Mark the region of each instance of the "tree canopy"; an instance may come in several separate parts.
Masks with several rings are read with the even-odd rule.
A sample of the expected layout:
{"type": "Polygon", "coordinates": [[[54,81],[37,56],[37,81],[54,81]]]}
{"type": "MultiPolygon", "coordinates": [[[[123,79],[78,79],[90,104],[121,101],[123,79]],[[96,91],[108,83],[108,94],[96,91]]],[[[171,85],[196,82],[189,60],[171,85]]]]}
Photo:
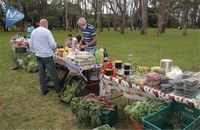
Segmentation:
{"type": "MultiPolygon", "coordinates": [[[[165,31],[166,28],[176,28],[183,29],[183,35],[187,35],[187,28],[200,28],[200,0],[6,0],[6,5],[12,6],[20,11],[24,13],[25,17],[22,21],[14,25],[21,29],[26,28],[26,24],[29,20],[34,25],[42,18],[47,18],[51,27],[56,28],[61,28],[67,31],[77,28],[77,20],[81,17],[85,17],[98,31],[98,33],[103,31],[103,28],[107,28],[109,31],[112,27],[116,31],[118,31],[122,34],[124,34],[126,28],[130,28],[131,30],[136,29],[140,30],[140,34],[147,34],[148,31],[147,28],[158,28],[157,32],[157,36],[161,36],[165,31]]],[[[6,30],[5,23],[5,13],[1,6],[0,17],[0,24],[2,30],[6,30]]]]}

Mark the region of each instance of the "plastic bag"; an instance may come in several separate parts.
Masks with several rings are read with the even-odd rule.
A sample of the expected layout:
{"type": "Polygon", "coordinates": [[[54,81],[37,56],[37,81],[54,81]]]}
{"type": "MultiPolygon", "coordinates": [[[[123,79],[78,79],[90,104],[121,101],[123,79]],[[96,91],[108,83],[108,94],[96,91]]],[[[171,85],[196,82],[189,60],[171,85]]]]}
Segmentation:
{"type": "Polygon", "coordinates": [[[174,79],[178,76],[184,73],[182,71],[178,66],[172,66],[171,69],[171,71],[166,73],[166,77],[168,77],[170,79],[174,79]]]}

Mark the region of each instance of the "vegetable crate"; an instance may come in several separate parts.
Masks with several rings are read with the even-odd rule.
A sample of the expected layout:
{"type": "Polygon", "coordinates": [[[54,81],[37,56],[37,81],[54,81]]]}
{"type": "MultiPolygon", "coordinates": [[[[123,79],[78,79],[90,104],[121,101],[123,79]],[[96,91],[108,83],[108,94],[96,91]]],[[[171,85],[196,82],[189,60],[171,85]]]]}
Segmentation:
{"type": "Polygon", "coordinates": [[[27,47],[15,47],[14,51],[16,52],[14,53],[26,53],[27,51],[27,47]]]}
{"type": "Polygon", "coordinates": [[[107,124],[106,124],[104,125],[103,125],[93,129],[91,130],[112,130],[110,129],[114,130],[116,129],[112,128],[107,124]]]}
{"type": "Polygon", "coordinates": [[[82,91],[85,87],[86,84],[83,78],[84,77],[71,76],[67,82],[64,86],[62,90],[61,91],[58,96],[60,100],[66,103],[70,104],[71,101],[74,96],[80,96],[82,91]]]}
{"type": "Polygon", "coordinates": [[[143,129],[149,130],[154,129],[152,130],[170,129],[174,129],[191,130],[195,130],[199,129],[200,123],[200,110],[198,110],[184,104],[173,102],[173,103],[157,112],[155,114],[148,116],[142,118],[143,129]],[[176,124],[169,123],[173,121],[177,122],[177,120],[173,120],[176,118],[170,118],[175,115],[172,114],[176,114],[179,118],[181,123],[177,125],[179,125],[178,128],[176,128],[172,127],[176,124]],[[180,125],[181,124],[183,125],[180,125]]]}
{"type": "Polygon", "coordinates": [[[101,112],[102,116],[101,114],[101,118],[102,124],[107,124],[112,127],[117,121],[118,119],[118,107],[116,103],[114,102],[113,101],[114,109],[114,110],[103,109],[101,112]]]}

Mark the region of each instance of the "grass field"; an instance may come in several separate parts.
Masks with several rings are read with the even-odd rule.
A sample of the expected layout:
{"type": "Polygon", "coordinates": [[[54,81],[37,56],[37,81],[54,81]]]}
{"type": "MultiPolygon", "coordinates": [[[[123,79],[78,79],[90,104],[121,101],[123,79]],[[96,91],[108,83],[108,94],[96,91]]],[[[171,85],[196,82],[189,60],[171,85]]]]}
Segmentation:
{"type": "MultiPolygon", "coordinates": [[[[14,71],[10,69],[12,64],[12,53],[9,41],[10,39],[16,32],[0,32],[0,100],[4,102],[3,107],[0,107],[0,129],[64,129],[68,130],[91,129],[90,127],[82,126],[77,123],[75,118],[72,114],[69,106],[59,101],[55,91],[51,91],[46,96],[42,96],[40,93],[37,73],[30,73],[20,70],[14,71]]],[[[97,35],[98,43],[98,47],[107,48],[109,56],[109,58],[114,60],[119,59],[126,61],[128,53],[133,53],[135,62],[140,65],[151,66],[158,66],[161,59],[166,58],[172,59],[174,64],[180,67],[184,71],[200,71],[200,30],[188,30],[188,36],[182,36],[180,30],[167,30],[165,34],[161,37],[156,37],[156,30],[152,29],[148,30],[148,34],[144,36],[140,35],[138,31],[128,32],[124,35],[119,35],[118,33],[111,31],[110,32],[106,31],[97,35]]],[[[123,108],[124,102],[119,107],[119,121],[114,127],[118,129],[130,129],[132,128],[127,118],[123,112],[123,108]]],[[[64,44],[67,34],[64,32],[53,31],[53,34],[57,43],[64,44]]],[[[72,31],[73,36],[77,34],[72,31]]],[[[124,100],[122,97],[118,101],[124,100]]]]}

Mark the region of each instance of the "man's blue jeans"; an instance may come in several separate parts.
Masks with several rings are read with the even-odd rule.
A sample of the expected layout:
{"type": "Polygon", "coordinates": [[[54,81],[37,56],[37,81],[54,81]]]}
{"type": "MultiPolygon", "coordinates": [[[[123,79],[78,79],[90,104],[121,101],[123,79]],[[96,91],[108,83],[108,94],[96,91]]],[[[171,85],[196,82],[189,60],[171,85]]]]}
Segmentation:
{"type": "Polygon", "coordinates": [[[37,57],[38,64],[39,68],[39,77],[40,83],[42,94],[45,94],[48,90],[46,80],[46,69],[48,70],[52,78],[57,94],[58,93],[62,90],[60,89],[62,89],[60,85],[60,81],[57,75],[57,72],[53,57],[53,56],[49,57],[44,57],[46,58],[41,57],[37,57]]]}

